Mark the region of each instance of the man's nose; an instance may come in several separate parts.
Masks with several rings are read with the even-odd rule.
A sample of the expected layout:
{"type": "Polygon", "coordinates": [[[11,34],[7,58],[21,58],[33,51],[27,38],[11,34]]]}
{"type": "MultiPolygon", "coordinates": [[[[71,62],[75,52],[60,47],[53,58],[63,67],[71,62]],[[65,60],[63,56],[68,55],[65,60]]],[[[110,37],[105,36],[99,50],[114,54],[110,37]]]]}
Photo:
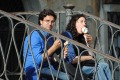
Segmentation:
{"type": "Polygon", "coordinates": [[[55,23],[53,21],[49,21],[49,24],[52,25],[55,23]]]}

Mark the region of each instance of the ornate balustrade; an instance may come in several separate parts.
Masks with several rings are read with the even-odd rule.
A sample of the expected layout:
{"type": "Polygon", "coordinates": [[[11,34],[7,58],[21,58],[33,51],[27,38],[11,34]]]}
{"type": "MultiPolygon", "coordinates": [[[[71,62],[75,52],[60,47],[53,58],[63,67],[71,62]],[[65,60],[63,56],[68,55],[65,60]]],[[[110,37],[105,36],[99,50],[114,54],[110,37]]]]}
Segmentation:
{"type": "MultiPolygon", "coordinates": [[[[64,17],[62,17],[63,16],[67,15],[65,11],[56,12],[57,16],[58,17],[56,22],[55,23],[56,28],[52,31],[49,31],[43,28],[40,28],[38,24],[37,26],[37,19],[39,12],[28,12],[10,13],[12,14],[0,10],[0,60],[1,64],[0,69],[0,77],[6,80],[23,80],[25,74],[23,70],[25,59],[23,59],[23,42],[26,36],[31,34],[35,28],[41,30],[46,31],[53,35],[52,37],[59,38],[62,40],[67,40],[78,48],[77,46],[83,47],[84,48],[88,51],[93,52],[95,55],[96,62],[96,66],[99,61],[105,61],[109,64],[111,71],[113,80],[116,80],[117,74],[120,74],[120,67],[119,63],[120,63],[119,57],[120,57],[118,52],[116,48],[115,49],[116,36],[119,36],[120,28],[120,26],[104,20],[100,18],[89,14],[84,12],[78,11],[73,11],[73,14],[78,13],[83,14],[87,16],[88,23],[88,27],[91,34],[94,33],[93,40],[92,44],[90,45],[93,47],[87,47],[87,46],[70,39],[67,38],[59,34],[59,33],[63,31],[64,30],[59,27],[61,26],[61,17],[63,18],[62,20],[68,20],[64,17]],[[107,54],[103,49],[104,49],[102,42],[103,37],[101,37],[101,34],[105,31],[100,31],[104,28],[101,27],[108,27],[105,29],[107,29],[106,31],[110,30],[109,31],[109,33],[107,31],[103,38],[108,39],[106,40],[110,41],[105,44],[103,44],[108,46],[107,50],[107,54]],[[109,40],[108,37],[108,36],[110,36],[109,40]],[[105,36],[106,35],[107,33],[107,36],[105,36]],[[103,57],[100,57],[101,56],[103,57]]],[[[63,55],[63,51],[62,51],[64,48],[65,47],[61,46],[62,47],[60,55],[61,54],[60,63],[60,65],[62,61],[64,63],[63,55]]],[[[41,76],[40,72],[41,71],[36,69],[38,79],[40,75],[41,76]]],[[[82,76],[82,74],[81,68],[79,63],[77,70],[79,68],[82,76]]],[[[71,15],[66,16],[69,18],[71,15]]],[[[48,39],[44,42],[47,43],[48,39]]],[[[80,53],[83,54],[84,54],[84,52],[80,53]]],[[[82,77],[83,79],[84,80],[83,75],[82,77]]],[[[57,69],[60,70],[60,69],[61,68],[57,69]]],[[[34,62],[34,57],[33,60],[34,62]]],[[[47,51],[46,49],[45,51],[47,51]]],[[[79,50],[77,51],[79,52],[79,50]]],[[[79,55],[81,54],[77,54],[79,55]]],[[[48,61],[49,63],[49,60],[48,61]]],[[[49,64],[50,66],[50,63],[49,64]]],[[[41,66],[40,67],[41,69],[41,66]]],[[[94,76],[93,77],[94,79],[94,76]]]]}

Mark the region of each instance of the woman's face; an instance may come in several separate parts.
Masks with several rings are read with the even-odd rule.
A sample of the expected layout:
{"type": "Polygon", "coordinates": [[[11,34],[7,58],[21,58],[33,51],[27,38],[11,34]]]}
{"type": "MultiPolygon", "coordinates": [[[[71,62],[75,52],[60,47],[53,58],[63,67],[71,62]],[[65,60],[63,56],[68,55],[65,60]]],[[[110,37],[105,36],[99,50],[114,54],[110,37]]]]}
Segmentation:
{"type": "Polygon", "coordinates": [[[82,28],[85,27],[86,27],[86,19],[84,17],[80,17],[76,22],[76,27],[78,34],[82,34],[82,28]]]}

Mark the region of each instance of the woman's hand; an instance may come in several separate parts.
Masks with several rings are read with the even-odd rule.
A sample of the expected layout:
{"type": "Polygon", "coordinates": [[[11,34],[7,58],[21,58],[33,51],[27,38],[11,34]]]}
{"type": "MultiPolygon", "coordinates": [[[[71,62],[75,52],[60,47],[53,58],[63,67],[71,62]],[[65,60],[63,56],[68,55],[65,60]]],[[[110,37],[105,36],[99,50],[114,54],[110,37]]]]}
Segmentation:
{"type": "Polygon", "coordinates": [[[92,36],[89,34],[84,34],[84,38],[85,37],[88,44],[90,44],[92,40],[92,36]]]}
{"type": "Polygon", "coordinates": [[[68,42],[67,40],[64,44],[64,58],[66,58],[68,53],[68,42]]]}
{"type": "Polygon", "coordinates": [[[65,47],[64,50],[64,58],[66,58],[68,53],[68,47],[65,47]]]}

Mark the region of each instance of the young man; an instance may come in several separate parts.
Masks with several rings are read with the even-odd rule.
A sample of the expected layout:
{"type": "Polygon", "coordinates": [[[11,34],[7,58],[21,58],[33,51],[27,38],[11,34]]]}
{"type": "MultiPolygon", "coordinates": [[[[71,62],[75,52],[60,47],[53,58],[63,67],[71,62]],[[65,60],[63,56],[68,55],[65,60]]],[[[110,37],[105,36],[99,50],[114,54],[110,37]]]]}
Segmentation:
{"type": "MultiPolygon", "coordinates": [[[[48,41],[50,47],[48,48],[46,53],[44,53],[45,46],[45,42],[42,38],[37,31],[33,31],[31,35],[30,40],[31,46],[28,47],[28,50],[27,48],[29,41],[28,35],[26,38],[24,44],[23,55],[25,59],[25,63],[24,70],[26,73],[28,79],[31,80],[36,80],[40,77],[37,75],[37,71],[47,76],[51,76],[52,78],[50,68],[51,67],[53,74],[54,78],[56,78],[57,74],[58,71],[54,69],[52,65],[50,64],[49,66],[47,59],[47,55],[49,59],[51,62],[52,56],[57,49],[60,48],[61,44],[59,39],[54,40],[53,38],[50,38],[48,41]],[[39,71],[41,66],[42,65],[41,71],[39,71]]],[[[54,23],[56,19],[56,16],[54,12],[50,9],[44,9],[44,10],[40,12],[39,17],[39,21],[40,27],[42,27],[48,30],[52,30],[54,23]]],[[[66,73],[60,71],[58,77],[58,79],[63,80],[68,80],[68,75],[67,77],[66,73]]],[[[52,35],[47,32],[40,30],[40,31],[44,37],[48,38],[47,39],[52,35]]],[[[67,50],[64,50],[64,58],[67,54],[67,50]]]]}

